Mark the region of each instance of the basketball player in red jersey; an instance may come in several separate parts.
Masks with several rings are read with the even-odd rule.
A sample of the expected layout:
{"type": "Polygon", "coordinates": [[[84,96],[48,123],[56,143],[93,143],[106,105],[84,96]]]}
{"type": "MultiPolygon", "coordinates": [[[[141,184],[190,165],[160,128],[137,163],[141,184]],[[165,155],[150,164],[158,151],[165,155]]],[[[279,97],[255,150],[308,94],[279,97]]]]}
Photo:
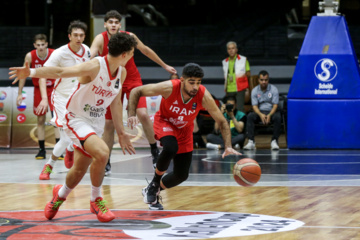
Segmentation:
{"type": "MultiPolygon", "coordinates": [[[[53,90],[54,86],[55,79],[46,79],[32,78],[34,89],[33,111],[37,118],[37,132],[39,148],[39,153],[34,157],[37,159],[46,159],[45,142],[45,127],[46,113],[48,110],[48,105],[52,113],[53,109],[53,106],[51,102],[51,94],[53,90]]],[[[31,67],[35,68],[42,67],[55,49],[48,48],[48,44],[46,34],[38,34],[35,35],[33,44],[36,49],[27,53],[25,57],[24,66],[27,61],[31,67]]],[[[23,100],[22,93],[23,88],[25,84],[25,79],[20,79],[18,89],[17,105],[20,106],[23,100]]],[[[60,137],[58,128],[54,128],[55,133],[56,143],[60,137]]]]}
{"type": "MultiPolygon", "coordinates": [[[[120,24],[122,17],[116,10],[112,10],[107,12],[104,18],[104,26],[107,30],[102,33],[97,35],[93,41],[91,47],[91,57],[95,57],[96,55],[105,56],[108,52],[108,43],[111,36],[120,31],[121,24],[120,24]]],[[[136,114],[140,121],[143,127],[145,135],[150,145],[154,168],[156,163],[159,152],[157,147],[155,138],[154,137],[153,124],[149,117],[146,107],[146,98],[142,97],[137,105],[136,114]]],[[[136,66],[133,57],[128,62],[125,67],[127,71],[127,76],[123,86],[122,95],[122,100],[125,93],[128,100],[129,99],[130,91],[135,87],[143,85],[140,74],[136,66]]],[[[150,48],[142,43],[138,37],[134,33],[126,32],[135,38],[137,42],[137,48],[140,52],[172,74],[176,73],[176,70],[172,67],[164,63],[156,53],[150,48]]],[[[110,109],[107,109],[105,127],[103,137],[111,152],[114,142],[114,128],[110,109]]],[[[105,170],[105,176],[111,173],[110,157],[105,170]]]]}
{"type": "Polygon", "coordinates": [[[150,210],[162,210],[163,208],[159,201],[159,196],[160,190],[164,190],[178,185],[187,179],[192,159],[193,145],[193,136],[194,120],[203,107],[207,110],[219,126],[225,143],[225,151],[222,156],[223,157],[231,154],[242,155],[231,147],[231,133],[227,121],[221,113],[219,109],[211,95],[201,83],[204,74],[202,69],[198,64],[190,63],[184,66],[181,78],[162,82],[155,84],[150,84],[135,88],[131,91],[128,108],[128,125],[132,128],[137,124],[137,120],[135,116],[135,108],[138,103],[140,97],[162,95],[162,99],[159,111],[154,115],[154,126],[155,138],[161,142],[163,149],[158,158],[154,177],[151,183],[141,191],[144,197],[144,202],[149,204],[150,210]],[[165,175],[170,163],[172,158],[174,162],[173,171],[165,175]]]}

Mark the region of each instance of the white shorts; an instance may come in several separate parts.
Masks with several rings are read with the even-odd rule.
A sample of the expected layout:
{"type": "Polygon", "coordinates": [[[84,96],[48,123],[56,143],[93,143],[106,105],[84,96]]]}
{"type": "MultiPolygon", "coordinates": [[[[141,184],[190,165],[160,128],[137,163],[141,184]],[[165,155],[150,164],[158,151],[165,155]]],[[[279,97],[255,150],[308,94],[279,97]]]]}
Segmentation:
{"type": "Polygon", "coordinates": [[[51,124],[58,127],[63,127],[64,115],[65,117],[66,110],[66,106],[68,99],[68,97],[65,97],[55,91],[53,91],[52,96],[52,101],[54,108],[54,112],[53,110],[54,115],[52,119],[50,121],[51,124]]]}
{"type": "Polygon", "coordinates": [[[101,138],[104,130],[105,120],[104,118],[99,121],[95,122],[89,119],[82,118],[73,116],[71,113],[66,113],[64,121],[63,129],[68,136],[70,137],[74,144],[74,147],[81,151],[85,156],[91,157],[91,155],[87,152],[85,150],[82,144],[88,137],[95,134],[96,135],[101,138]]]}

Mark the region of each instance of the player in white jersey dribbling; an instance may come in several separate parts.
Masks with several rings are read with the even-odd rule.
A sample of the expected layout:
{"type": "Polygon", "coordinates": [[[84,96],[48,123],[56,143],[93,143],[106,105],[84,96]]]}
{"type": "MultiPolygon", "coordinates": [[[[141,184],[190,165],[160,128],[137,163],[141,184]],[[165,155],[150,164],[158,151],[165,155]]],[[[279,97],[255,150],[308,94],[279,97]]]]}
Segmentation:
{"type": "MultiPolygon", "coordinates": [[[[71,139],[62,131],[63,125],[62,120],[64,119],[67,100],[72,92],[74,87],[78,82],[76,77],[69,78],[57,78],[52,95],[52,102],[54,106],[54,116],[51,120],[52,124],[60,129],[60,140],[55,145],[51,156],[44,166],[39,177],[40,180],[50,180],[50,174],[58,158],[66,149],[66,153],[64,163],[67,168],[71,168],[73,164],[73,149],[71,139]]],[[[43,66],[69,67],[90,60],[90,48],[83,43],[87,29],[87,25],[79,20],[75,20],[70,23],[68,30],[69,43],[55,50],[48,60],[46,62],[43,66]]]]}
{"type": "Polygon", "coordinates": [[[71,67],[62,68],[58,67],[46,67],[35,69],[30,69],[28,64],[23,67],[18,67],[10,68],[10,79],[19,79],[31,76],[48,78],[69,77],[78,77],[79,84],[69,99],[67,105],[67,110],[65,115],[64,128],[73,141],[75,146],[74,157],[74,164],[67,174],[65,185],[56,185],[53,190],[53,199],[45,206],[45,216],[49,219],[54,218],[59,208],[69,194],[77,185],[86,173],[90,165],[90,175],[92,186],[90,205],[91,212],[97,215],[98,220],[102,222],[107,222],[112,220],[116,217],[106,206],[101,194],[101,187],[104,176],[104,169],[109,156],[109,149],[106,143],[100,138],[103,132],[105,120],[105,109],[110,106],[115,127],[123,153],[125,154],[125,149],[130,155],[136,152],[130,141],[130,137],[126,133],[123,125],[121,95],[122,85],[126,76],[126,70],[124,67],[127,62],[133,55],[137,43],[133,37],[124,33],[118,33],[113,35],[109,42],[109,52],[107,56],[103,57],[97,57],[90,61],[71,67]]]}

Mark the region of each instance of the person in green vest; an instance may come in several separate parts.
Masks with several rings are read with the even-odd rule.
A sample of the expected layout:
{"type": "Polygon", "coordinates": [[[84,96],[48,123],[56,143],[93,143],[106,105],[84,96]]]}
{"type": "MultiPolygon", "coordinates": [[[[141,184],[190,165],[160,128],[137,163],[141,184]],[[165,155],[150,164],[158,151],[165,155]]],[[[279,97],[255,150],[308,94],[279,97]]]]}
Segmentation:
{"type": "Polygon", "coordinates": [[[230,40],[226,45],[229,56],[222,61],[225,83],[224,85],[226,96],[232,96],[236,97],[237,105],[237,110],[244,111],[245,92],[249,87],[249,80],[251,76],[250,65],[246,57],[238,54],[238,50],[236,42],[230,40]]]}

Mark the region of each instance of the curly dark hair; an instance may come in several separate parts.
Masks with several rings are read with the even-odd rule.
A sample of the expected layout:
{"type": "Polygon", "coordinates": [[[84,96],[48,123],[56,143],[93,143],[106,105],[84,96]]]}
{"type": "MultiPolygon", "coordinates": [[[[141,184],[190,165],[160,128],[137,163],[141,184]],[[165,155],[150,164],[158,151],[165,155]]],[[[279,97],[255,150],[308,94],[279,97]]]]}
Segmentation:
{"type": "Polygon", "coordinates": [[[82,29],[86,34],[87,28],[87,24],[79,20],[75,20],[71,22],[68,28],[68,34],[71,34],[73,29],[82,29]]]}
{"type": "Polygon", "coordinates": [[[104,17],[104,22],[106,22],[111,18],[115,18],[119,20],[120,22],[122,18],[120,13],[118,11],[114,10],[109,10],[111,11],[108,11],[104,17]]]}
{"type": "Polygon", "coordinates": [[[122,33],[117,33],[112,36],[111,37],[108,44],[109,52],[110,55],[116,57],[125,52],[131,51],[134,47],[135,49],[137,45],[137,43],[134,37],[133,37],[129,34],[121,32],[122,33]]]}
{"type": "Polygon", "coordinates": [[[182,77],[186,78],[193,77],[199,78],[203,78],[204,74],[203,69],[198,64],[194,63],[189,63],[184,66],[182,74],[182,77]]]}

